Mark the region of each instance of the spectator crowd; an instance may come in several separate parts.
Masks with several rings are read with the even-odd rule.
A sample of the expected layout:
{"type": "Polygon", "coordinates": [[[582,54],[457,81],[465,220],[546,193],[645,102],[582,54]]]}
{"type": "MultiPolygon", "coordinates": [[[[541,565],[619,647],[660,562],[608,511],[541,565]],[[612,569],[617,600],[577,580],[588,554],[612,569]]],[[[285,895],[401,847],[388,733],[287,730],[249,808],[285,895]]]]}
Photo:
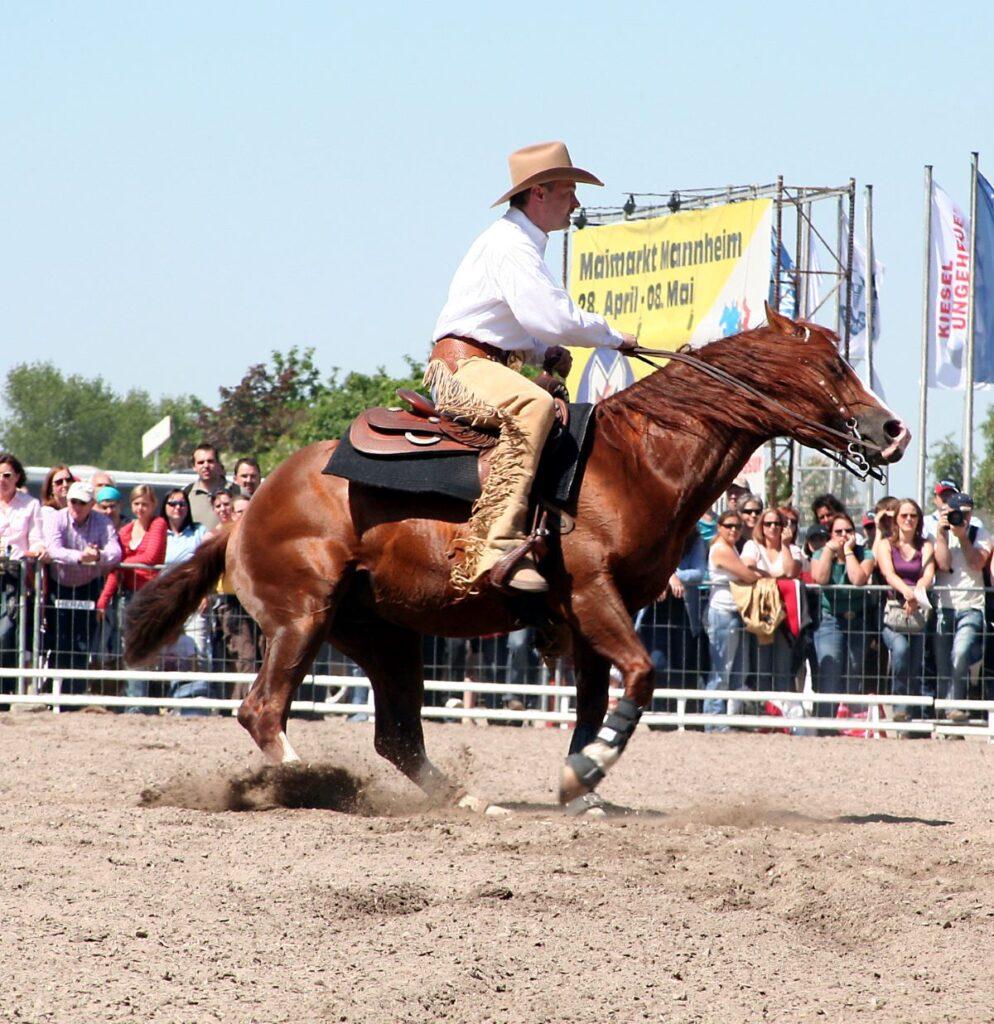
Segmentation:
{"type": "MultiPolygon", "coordinates": [[[[190,558],[204,538],[241,516],[262,481],[259,463],[252,457],[239,458],[230,484],[216,447],[204,442],[193,451],[194,481],[185,487],[169,490],[160,501],[151,485],[140,484],[131,489],[126,502],[109,473],[97,471],[87,479],[77,479],[67,464],[53,465],[44,479],[39,500],[27,493],[25,468],[14,454],[0,451],[0,548],[4,552],[0,604],[0,666],[18,667],[33,635],[40,637],[44,667],[51,668],[61,693],[86,693],[87,679],[59,677],[58,670],[118,666],[121,654],[121,629],[128,602],[159,573],[190,558]],[[41,614],[35,623],[32,596],[39,594],[41,614]]],[[[213,655],[231,671],[255,672],[261,653],[260,632],[221,580],[217,594],[187,619],[182,634],[162,651],[160,668],[184,671],[210,665],[213,655]]],[[[215,686],[207,679],[169,684],[167,697],[215,696],[215,686]]],[[[133,697],[155,696],[146,680],[129,680],[123,694],[133,697]]],[[[155,708],[137,704],[128,711],[154,713],[155,708]]],[[[2,680],[2,689],[11,692],[11,680],[2,680]]]]}
{"type": "MultiPolygon", "coordinates": [[[[657,668],[656,686],[742,692],[742,700],[716,696],[703,702],[703,711],[714,716],[738,713],[751,704],[748,691],[847,695],[873,694],[958,701],[984,697],[982,668],[986,657],[994,661],[994,649],[986,642],[993,613],[990,571],[992,542],[969,497],[953,481],[941,480],[933,488],[934,508],[927,517],[915,500],[884,497],[856,523],[833,494],[821,494],[812,501],[810,526],[803,530],[799,510],[791,506],[767,508],[759,497],[736,485],[728,490],[721,514],[707,514],[687,541],[681,562],[657,604],[639,614],[639,630],[657,668]]],[[[892,719],[902,723],[934,714],[912,699],[892,702],[892,719]]],[[[854,714],[846,704],[813,700],[818,715],[843,716],[854,714]]],[[[969,710],[953,707],[941,713],[954,725],[969,721],[969,710]]],[[[757,709],[780,714],[798,703],[791,701],[757,709]]],[[[726,729],[719,719],[709,729],[726,729]]]]}
{"type": "MultiPolygon", "coordinates": [[[[980,695],[983,660],[994,653],[986,642],[992,620],[990,567],[992,542],[969,497],[951,480],[937,482],[929,516],[911,499],[883,498],[855,521],[832,493],[815,497],[807,526],[798,508],[768,506],[742,486],[729,487],[719,512],[706,513],[686,542],[680,563],[656,602],[636,616],[636,626],[657,668],[656,687],[714,690],[701,709],[712,716],[708,729],[726,730],[721,718],[755,706],[749,691],[846,695],[869,693],[908,697],[892,704],[892,719],[902,722],[934,713],[909,698],[937,697],[960,702],[980,695]]],[[[0,665],[16,668],[33,637],[54,680],[60,670],[120,666],[122,622],[130,599],[159,574],[191,557],[203,540],[242,517],[262,481],[259,463],[252,457],[238,459],[230,483],[216,446],[202,442],[193,453],[194,481],[158,497],[152,487],[140,483],[125,497],[107,472],[79,480],[65,463],[50,468],[38,500],[27,494],[24,467],[14,454],[0,451],[0,549],[4,554],[0,600],[0,665]]],[[[129,697],[245,696],[246,683],[221,691],[210,679],[210,668],[253,674],[263,653],[260,633],[222,577],[215,595],[186,621],[182,633],[162,652],[160,668],[193,672],[204,667],[204,678],[163,685],[150,680],[129,680],[120,692],[129,697]]],[[[541,678],[528,630],[505,636],[425,641],[429,675],[442,679],[527,684],[541,678]]],[[[850,715],[844,702],[814,700],[820,715],[850,715]]],[[[61,693],[84,693],[93,683],[62,677],[61,693]]],[[[509,692],[504,705],[517,710],[536,701],[509,692]]],[[[944,713],[953,724],[968,721],[969,711],[954,707],[944,713]]],[[[154,713],[154,707],[135,704],[128,711],[154,713]]],[[[364,703],[365,690],[355,690],[351,700],[364,703]]],[[[450,703],[473,698],[457,691],[450,703]]],[[[0,680],[1,689],[10,693],[12,680],[0,680]]],[[[797,701],[771,707],[784,712],[797,701]]]]}

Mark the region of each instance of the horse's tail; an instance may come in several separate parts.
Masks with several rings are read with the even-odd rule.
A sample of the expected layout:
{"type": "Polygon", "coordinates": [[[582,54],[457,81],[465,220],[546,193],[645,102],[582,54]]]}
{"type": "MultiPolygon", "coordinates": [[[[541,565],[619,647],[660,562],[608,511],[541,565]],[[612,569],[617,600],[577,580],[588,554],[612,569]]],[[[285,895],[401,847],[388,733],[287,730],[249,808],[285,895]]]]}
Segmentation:
{"type": "Polygon", "coordinates": [[[216,584],[225,568],[225,557],[230,535],[230,530],[225,530],[201,544],[189,560],[162,573],[139,591],[127,609],[124,642],[126,660],[130,666],[138,667],[148,662],[164,643],[178,635],[187,619],[216,584]]]}

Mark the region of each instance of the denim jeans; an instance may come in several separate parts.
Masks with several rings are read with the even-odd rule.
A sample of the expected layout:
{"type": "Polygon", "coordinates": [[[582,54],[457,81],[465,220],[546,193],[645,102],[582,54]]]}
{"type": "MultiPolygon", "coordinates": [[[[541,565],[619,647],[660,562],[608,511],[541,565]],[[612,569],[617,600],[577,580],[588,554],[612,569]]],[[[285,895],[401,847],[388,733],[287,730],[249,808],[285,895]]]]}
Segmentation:
{"type": "MultiPolygon", "coordinates": [[[[707,613],[706,625],[711,657],[711,669],[705,689],[744,689],[744,681],[739,656],[743,626],[742,621],[737,611],[728,611],[709,605],[707,613]]],[[[703,710],[705,714],[724,714],[726,709],[726,702],[722,699],[710,698],[704,701],[703,710]]],[[[708,726],[709,730],[718,727],[708,726]]]]}
{"type": "Polygon", "coordinates": [[[765,645],[757,644],[757,667],[756,690],[774,690],[780,692],[794,691],[793,649],[794,645],[785,626],[780,626],[773,635],[773,642],[765,645]]]}
{"type": "MultiPolygon", "coordinates": [[[[818,666],[817,688],[820,693],[861,693],[865,643],[865,636],[861,629],[863,621],[861,616],[851,620],[823,611],[814,635],[814,643],[818,666]]],[[[819,707],[818,716],[834,717],[837,706],[833,704],[819,707]]]]}
{"type": "Polygon", "coordinates": [[[970,666],[979,661],[983,655],[984,613],[978,609],[957,610],[950,608],[939,608],[937,615],[936,630],[933,640],[933,644],[938,680],[938,693],[943,699],[960,700],[968,698],[970,666]]]}
{"type": "MultiPolygon", "coordinates": [[[[892,694],[912,696],[934,696],[928,691],[933,688],[924,684],[924,667],[925,633],[899,633],[885,626],[882,632],[883,640],[891,655],[892,694]]],[[[895,711],[902,711],[909,714],[911,718],[921,718],[924,710],[904,705],[895,705],[895,711]]]]}

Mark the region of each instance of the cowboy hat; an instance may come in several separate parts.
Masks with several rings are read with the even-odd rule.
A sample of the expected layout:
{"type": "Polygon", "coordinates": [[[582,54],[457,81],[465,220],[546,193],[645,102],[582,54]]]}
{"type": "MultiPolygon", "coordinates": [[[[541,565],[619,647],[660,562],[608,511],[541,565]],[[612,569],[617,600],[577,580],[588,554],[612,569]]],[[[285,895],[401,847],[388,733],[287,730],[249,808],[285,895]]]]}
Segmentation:
{"type": "Polygon", "coordinates": [[[533,186],[559,180],[581,182],[602,186],[603,182],[589,172],[574,166],[564,143],[556,141],[531,145],[510,154],[508,161],[512,187],[491,205],[495,207],[507,201],[515,194],[533,186]]]}

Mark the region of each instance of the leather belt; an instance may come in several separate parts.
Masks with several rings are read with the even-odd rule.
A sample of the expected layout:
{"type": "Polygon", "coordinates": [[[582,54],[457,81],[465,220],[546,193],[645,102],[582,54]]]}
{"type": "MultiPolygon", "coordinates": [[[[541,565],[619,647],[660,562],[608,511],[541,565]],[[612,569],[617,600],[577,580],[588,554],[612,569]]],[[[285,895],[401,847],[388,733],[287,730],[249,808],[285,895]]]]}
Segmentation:
{"type": "Polygon", "coordinates": [[[450,335],[442,337],[433,346],[429,360],[437,360],[443,362],[453,374],[457,371],[458,361],[470,358],[482,358],[498,362],[506,366],[513,353],[501,349],[492,345],[468,338],[450,335]]]}

